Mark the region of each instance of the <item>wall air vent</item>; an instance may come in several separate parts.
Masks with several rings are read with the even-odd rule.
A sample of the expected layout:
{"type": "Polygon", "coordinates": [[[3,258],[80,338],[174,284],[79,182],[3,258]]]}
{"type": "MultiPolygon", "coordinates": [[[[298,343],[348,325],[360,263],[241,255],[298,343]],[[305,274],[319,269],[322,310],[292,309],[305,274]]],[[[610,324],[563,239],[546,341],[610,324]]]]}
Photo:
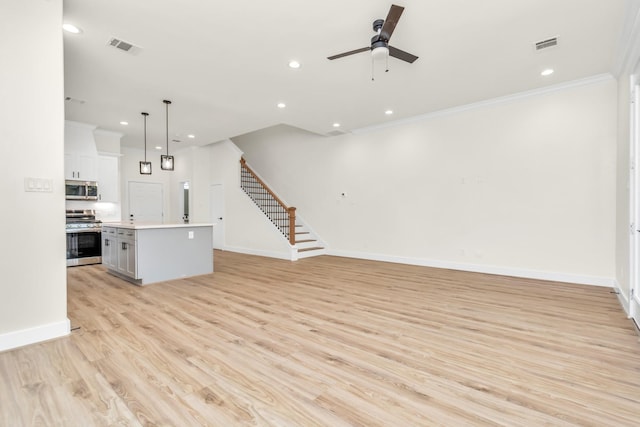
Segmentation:
{"type": "Polygon", "coordinates": [[[539,41],[535,43],[535,51],[539,51],[559,45],[558,44],[558,39],[557,37],[553,37],[545,40],[539,41]]]}
{"type": "Polygon", "coordinates": [[[114,37],[113,37],[108,41],[107,45],[128,53],[134,54],[141,49],[139,47],[133,44],[114,37]]]}

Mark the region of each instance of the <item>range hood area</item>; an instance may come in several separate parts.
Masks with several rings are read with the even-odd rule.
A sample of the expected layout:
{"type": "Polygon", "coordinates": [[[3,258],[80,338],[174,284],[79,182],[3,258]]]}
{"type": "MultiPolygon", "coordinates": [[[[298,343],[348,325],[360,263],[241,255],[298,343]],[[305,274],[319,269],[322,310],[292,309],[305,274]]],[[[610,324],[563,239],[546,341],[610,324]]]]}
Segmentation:
{"type": "Polygon", "coordinates": [[[66,209],[94,209],[100,219],[111,220],[120,220],[121,213],[120,192],[120,147],[121,133],[98,129],[95,125],[67,120],[65,120],[64,137],[64,145],[65,149],[64,160],[66,209]]]}

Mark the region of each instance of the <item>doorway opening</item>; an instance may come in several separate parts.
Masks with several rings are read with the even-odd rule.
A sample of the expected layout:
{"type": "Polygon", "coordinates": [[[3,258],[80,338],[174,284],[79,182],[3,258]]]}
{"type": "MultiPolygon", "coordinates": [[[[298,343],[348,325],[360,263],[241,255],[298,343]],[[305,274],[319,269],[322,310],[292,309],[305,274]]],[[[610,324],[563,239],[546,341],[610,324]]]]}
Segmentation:
{"type": "Polygon", "coordinates": [[[184,181],[179,183],[178,190],[178,211],[180,216],[184,223],[189,223],[190,215],[190,181],[184,181]]]}

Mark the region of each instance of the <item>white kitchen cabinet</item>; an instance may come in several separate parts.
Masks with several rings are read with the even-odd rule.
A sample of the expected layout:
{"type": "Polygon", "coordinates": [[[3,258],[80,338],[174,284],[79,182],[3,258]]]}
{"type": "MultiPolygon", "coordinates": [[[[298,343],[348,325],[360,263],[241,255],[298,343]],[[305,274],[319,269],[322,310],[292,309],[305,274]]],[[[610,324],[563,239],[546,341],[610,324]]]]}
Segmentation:
{"type": "Polygon", "coordinates": [[[136,231],[132,230],[117,228],[117,268],[118,273],[133,279],[137,279],[136,231]]]}
{"type": "Polygon", "coordinates": [[[93,134],[95,126],[69,121],[65,121],[65,145],[65,178],[72,180],[97,181],[97,165],[98,159],[95,141],[93,134]]]}
{"type": "Polygon", "coordinates": [[[98,171],[97,175],[98,189],[98,201],[118,203],[119,199],[119,185],[118,166],[119,160],[117,156],[109,155],[98,155],[98,171]]]}
{"type": "Polygon", "coordinates": [[[116,230],[115,228],[107,227],[102,227],[102,264],[106,267],[112,269],[117,269],[118,255],[118,244],[116,230]]]}
{"type": "Polygon", "coordinates": [[[117,266],[110,266],[103,262],[110,273],[138,285],[142,285],[198,275],[213,273],[212,230],[213,224],[153,224],[111,223],[107,228],[115,228],[117,237],[117,266]]]}
{"type": "Polygon", "coordinates": [[[74,180],[93,181],[97,181],[97,156],[90,154],[67,152],[65,154],[65,179],[74,180]]]}

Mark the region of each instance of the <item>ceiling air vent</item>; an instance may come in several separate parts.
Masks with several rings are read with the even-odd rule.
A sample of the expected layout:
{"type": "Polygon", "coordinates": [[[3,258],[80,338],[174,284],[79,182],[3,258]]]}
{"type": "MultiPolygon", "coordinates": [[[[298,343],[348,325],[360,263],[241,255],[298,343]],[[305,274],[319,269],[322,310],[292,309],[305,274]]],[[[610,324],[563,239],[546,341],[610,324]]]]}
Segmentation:
{"type": "Polygon", "coordinates": [[[558,42],[558,38],[557,37],[553,37],[545,40],[539,41],[535,43],[535,50],[538,51],[556,46],[557,46],[558,42]]]}
{"type": "Polygon", "coordinates": [[[335,131],[328,132],[327,135],[330,136],[338,136],[347,133],[339,130],[333,130],[335,131]]]}
{"type": "Polygon", "coordinates": [[[134,54],[140,49],[138,46],[133,45],[133,44],[114,37],[113,37],[108,41],[107,45],[113,47],[122,51],[134,54]]]}

